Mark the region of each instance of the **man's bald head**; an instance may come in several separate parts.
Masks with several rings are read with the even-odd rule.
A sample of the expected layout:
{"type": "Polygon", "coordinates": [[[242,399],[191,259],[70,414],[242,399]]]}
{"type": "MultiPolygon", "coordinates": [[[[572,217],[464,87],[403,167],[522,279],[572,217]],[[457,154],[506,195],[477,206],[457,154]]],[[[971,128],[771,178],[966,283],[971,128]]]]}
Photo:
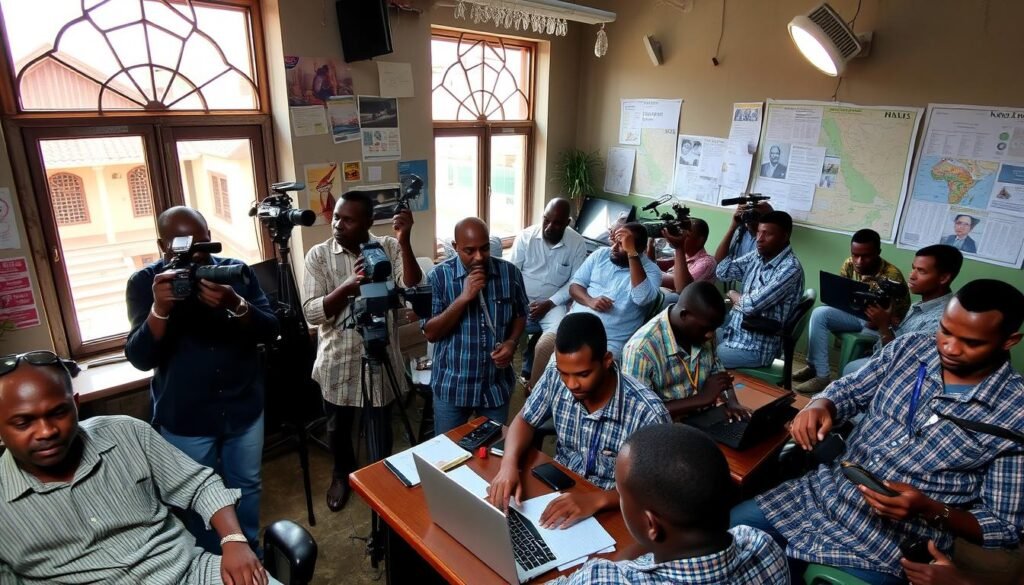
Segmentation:
{"type": "Polygon", "coordinates": [[[455,225],[454,236],[454,246],[462,263],[467,270],[484,266],[489,262],[490,254],[489,228],[483,220],[475,217],[469,217],[461,220],[455,225]]]}
{"type": "Polygon", "coordinates": [[[542,234],[544,238],[548,243],[553,245],[561,242],[565,232],[571,221],[571,204],[566,198],[553,198],[547,205],[543,214],[542,229],[542,234]]]}

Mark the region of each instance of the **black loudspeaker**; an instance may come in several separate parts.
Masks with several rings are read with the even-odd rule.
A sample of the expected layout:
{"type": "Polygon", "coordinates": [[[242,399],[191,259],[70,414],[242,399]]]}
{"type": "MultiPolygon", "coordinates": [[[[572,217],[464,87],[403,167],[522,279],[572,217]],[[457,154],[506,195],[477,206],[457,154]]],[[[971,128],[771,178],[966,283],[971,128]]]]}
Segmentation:
{"type": "Polygon", "coordinates": [[[388,9],[388,0],[337,0],[336,5],[340,33],[345,62],[351,62],[369,59],[377,56],[389,54],[393,52],[388,9]]]}

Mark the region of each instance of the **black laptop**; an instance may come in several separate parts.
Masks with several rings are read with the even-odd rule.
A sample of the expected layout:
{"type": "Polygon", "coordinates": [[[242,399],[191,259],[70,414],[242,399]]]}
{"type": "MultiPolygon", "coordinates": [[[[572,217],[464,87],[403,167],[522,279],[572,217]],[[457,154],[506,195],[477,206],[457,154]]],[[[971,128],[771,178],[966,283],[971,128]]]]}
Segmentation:
{"type": "Polygon", "coordinates": [[[775,433],[794,417],[798,410],[790,406],[796,397],[792,394],[786,394],[755,410],[749,420],[730,422],[727,418],[724,404],[684,418],[682,422],[695,427],[703,431],[716,441],[737,450],[747,449],[775,433]]]}
{"type": "Polygon", "coordinates": [[[852,315],[860,319],[866,319],[864,312],[853,305],[854,293],[870,291],[870,284],[854,280],[832,273],[820,270],[820,286],[822,303],[852,315]]]}

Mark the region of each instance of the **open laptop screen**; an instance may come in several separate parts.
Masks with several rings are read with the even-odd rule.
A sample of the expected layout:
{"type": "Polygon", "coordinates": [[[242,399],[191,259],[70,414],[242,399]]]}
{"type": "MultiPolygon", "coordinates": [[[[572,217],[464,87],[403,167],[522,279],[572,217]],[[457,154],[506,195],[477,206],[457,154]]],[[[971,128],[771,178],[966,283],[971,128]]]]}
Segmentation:
{"type": "Polygon", "coordinates": [[[620,217],[626,217],[626,221],[634,221],[636,214],[636,208],[632,205],[591,197],[586,197],[576,223],[576,231],[588,239],[608,242],[608,228],[620,217]]]}

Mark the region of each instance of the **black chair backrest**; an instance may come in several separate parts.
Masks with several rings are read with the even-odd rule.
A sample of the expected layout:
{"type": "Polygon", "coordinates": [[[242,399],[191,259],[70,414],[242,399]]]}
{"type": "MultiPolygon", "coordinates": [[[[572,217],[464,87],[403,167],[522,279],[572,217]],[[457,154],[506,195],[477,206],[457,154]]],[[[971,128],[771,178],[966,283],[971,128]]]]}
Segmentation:
{"type": "Polygon", "coordinates": [[[812,308],[816,300],[816,291],[812,289],[806,289],[801,299],[793,310],[788,321],[783,328],[782,336],[784,361],[783,379],[782,384],[785,389],[792,389],[792,366],[796,343],[805,327],[812,308]]]}

